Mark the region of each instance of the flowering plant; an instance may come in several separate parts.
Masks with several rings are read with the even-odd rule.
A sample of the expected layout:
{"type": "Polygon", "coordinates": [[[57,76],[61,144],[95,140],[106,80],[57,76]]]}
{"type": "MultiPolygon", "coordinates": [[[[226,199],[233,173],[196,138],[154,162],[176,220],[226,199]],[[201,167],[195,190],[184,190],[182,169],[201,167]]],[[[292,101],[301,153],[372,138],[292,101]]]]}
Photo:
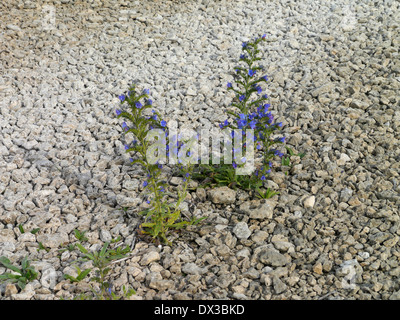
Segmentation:
{"type": "Polygon", "coordinates": [[[128,94],[118,96],[122,104],[127,103],[129,107],[128,110],[116,109],[117,118],[122,117],[130,121],[130,126],[125,122],[121,123],[125,135],[133,134],[133,139],[131,143],[125,145],[125,149],[127,153],[134,152],[134,157],[129,159],[131,163],[140,163],[144,169],[146,174],[146,179],[143,183],[143,187],[147,192],[145,199],[150,208],[140,212],[146,217],[146,221],[141,224],[141,231],[145,234],[150,235],[154,241],[160,241],[169,243],[167,236],[170,229],[179,229],[186,225],[198,223],[200,219],[196,220],[186,221],[181,219],[180,205],[187,195],[187,189],[193,167],[191,163],[182,163],[183,156],[179,149],[183,144],[176,135],[169,136],[167,129],[167,122],[161,119],[160,114],[154,110],[152,101],[149,97],[149,89],[144,90],[141,94],[137,95],[135,84],[129,90],[128,94]],[[166,157],[170,155],[170,148],[172,153],[178,158],[178,164],[184,175],[183,183],[181,187],[178,191],[178,200],[172,204],[167,201],[167,192],[168,186],[165,180],[160,179],[163,166],[166,162],[166,157]],[[146,115],[147,109],[152,109],[150,114],[146,115]]]}
{"type": "Polygon", "coordinates": [[[257,45],[266,39],[266,35],[254,39],[253,41],[243,42],[242,47],[243,52],[240,56],[240,62],[243,64],[235,67],[235,74],[236,86],[229,81],[226,88],[235,93],[235,98],[232,104],[236,111],[227,111],[233,118],[232,123],[227,119],[219,125],[220,129],[228,129],[233,139],[239,130],[238,138],[245,137],[250,134],[246,139],[242,150],[233,148],[233,160],[232,164],[215,165],[207,164],[202,167],[200,176],[210,176],[220,185],[238,186],[244,188],[256,189],[260,187],[270,172],[273,165],[273,159],[276,157],[282,157],[283,153],[272,146],[286,142],[284,137],[272,138],[276,131],[282,129],[282,122],[274,122],[274,117],[270,111],[270,104],[265,102],[270,98],[263,91],[261,84],[268,81],[268,77],[265,75],[257,77],[260,72],[265,69],[261,66],[256,66],[255,62],[262,59],[257,56],[260,52],[257,45]],[[235,170],[244,166],[249,159],[245,157],[238,157],[237,154],[241,155],[243,150],[250,147],[247,143],[249,141],[256,145],[257,152],[262,154],[261,166],[255,167],[254,174],[240,175],[235,174],[235,170]]]}

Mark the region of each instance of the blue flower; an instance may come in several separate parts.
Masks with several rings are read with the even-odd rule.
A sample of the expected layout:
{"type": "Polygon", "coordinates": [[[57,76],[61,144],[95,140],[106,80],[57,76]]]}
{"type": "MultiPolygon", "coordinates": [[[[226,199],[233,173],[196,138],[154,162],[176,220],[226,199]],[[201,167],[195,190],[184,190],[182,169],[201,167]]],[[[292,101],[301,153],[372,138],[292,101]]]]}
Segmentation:
{"type": "Polygon", "coordinates": [[[128,150],[129,148],[129,146],[125,144],[124,148],[126,149],[124,150],[128,150]]]}
{"type": "Polygon", "coordinates": [[[242,45],[243,50],[245,47],[246,49],[247,43],[247,42],[243,42],[242,45]]]}
{"type": "Polygon", "coordinates": [[[153,103],[151,99],[147,99],[146,103],[148,104],[146,105],[152,105],[152,103],[153,103]]]}
{"type": "Polygon", "coordinates": [[[160,191],[162,192],[166,192],[165,191],[164,187],[160,187],[160,191]]]}
{"type": "Polygon", "coordinates": [[[165,127],[167,123],[166,122],[165,120],[162,120],[160,124],[161,124],[162,127],[165,127]]]}
{"type": "Polygon", "coordinates": [[[274,154],[280,157],[284,156],[282,155],[284,154],[279,151],[280,150],[275,150],[274,154]]]}
{"type": "Polygon", "coordinates": [[[146,95],[150,94],[150,93],[149,89],[145,89],[143,90],[144,94],[148,94],[146,95]]]}
{"type": "Polygon", "coordinates": [[[125,99],[127,97],[125,95],[121,95],[117,98],[119,98],[122,103],[125,99]]]}
{"type": "Polygon", "coordinates": [[[237,165],[234,161],[232,164],[233,168],[237,168],[237,165]]]}
{"type": "Polygon", "coordinates": [[[249,123],[251,129],[255,129],[257,122],[258,121],[254,120],[249,123]]]}
{"type": "Polygon", "coordinates": [[[261,178],[261,180],[265,180],[266,179],[265,175],[262,175],[261,178]]]}
{"type": "Polygon", "coordinates": [[[268,81],[268,76],[266,75],[261,78],[265,81],[268,81]]]}
{"type": "Polygon", "coordinates": [[[188,173],[186,173],[185,176],[187,178],[191,175],[188,173]]]}
{"type": "Polygon", "coordinates": [[[262,146],[261,143],[257,143],[256,149],[257,148],[259,150],[260,150],[262,146]]]}
{"type": "Polygon", "coordinates": [[[146,181],[143,182],[143,187],[146,187],[148,184],[148,182],[146,181]]]}
{"type": "Polygon", "coordinates": [[[241,129],[246,126],[247,122],[246,120],[239,120],[237,124],[239,129],[241,129]]]}
{"type": "Polygon", "coordinates": [[[136,108],[140,109],[142,106],[142,104],[140,102],[136,102],[135,104],[136,108]]]}
{"type": "Polygon", "coordinates": [[[264,41],[266,37],[266,34],[262,34],[264,35],[261,37],[264,41]]]}
{"type": "Polygon", "coordinates": [[[240,97],[239,95],[239,101],[243,101],[244,100],[246,96],[245,95],[241,95],[240,97]]]}
{"type": "Polygon", "coordinates": [[[122,113],[121,110],[117,109],[116,110],[116,114],[119,115],[122,113]]]}
{"type": "Polygon", "coordinates": [[[146,201],[147,204],[150,204],[151,201],[148,199],[146,201]]]}
{"type": "Polygon", "coordinates": [[[227,88],[232,88],[232,83],[228,82],[227,84],[227,88]]]}
{"type": "Polygon", "coordinates": [[[157,114],[154,114],[152,117],[153,120],[157,120],[157,114]]]}
{"type": "Polygon", "coordinates": [[[259,86],[255,87],[255,89],[256,89],[258,94],[261,94],[262,90],[263,89],[259,86]]]}
{"type": "Polygon", "coordinates": [[[246,55],[245,54],[241,54],[240,57],[241,61],[242,60],[246,59],[246,55]]]}
{"type": "Polygon", "coordinates": [[[284,143],[285,139],[285,137],[280,137],[282,138],[277,138],[276,141],[279,142],[284,143]]]}
{"type": "Polygon", "coordinates": [[[248,75],[251,77],[255,75],[256,71],[255,70],[251,70],[251,68],[248,72],[248,75]]]}

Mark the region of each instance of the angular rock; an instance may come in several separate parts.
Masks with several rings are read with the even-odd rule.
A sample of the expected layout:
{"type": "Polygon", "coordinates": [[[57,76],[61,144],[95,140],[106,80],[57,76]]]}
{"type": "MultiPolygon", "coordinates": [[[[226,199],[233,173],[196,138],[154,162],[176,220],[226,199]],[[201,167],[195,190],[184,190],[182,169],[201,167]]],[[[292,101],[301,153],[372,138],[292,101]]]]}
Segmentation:
{"type": "Polygon", "coordinates": [[[49,234],[42,234],[37,236],[37,241],[42,243],[44,247],[52,248],[56,248],[64,244],[69,242],[68,234],[64,232],[59,232],[61,233],[49,234]]]}
{"type": "Polygon", "coordinates": [[[315,203],[315,196],[309,196],[311,197],[307,197],[304,201],[303,204],[305,208],[313,208],[315,203]]]}
{"type": "Polygon", "coordinates": [[[202,268],[192,262],[189,262],[182,266],[182,269],[181,269],[183,273],[194,275],[201,275],[205,274],[208,270],[208,268],[206,267],[202,268]]]}
{"type": "Polygon", "coordinates": [[[277,203],[268,199],[263,201],[257,200],[246,201],[240,205],[240,210],[242,211],[250,217],[248,218],[254,219],[263,220],[272,218],[274,209],[277,203]]]}
{"type": "Polygon", "coordinates": [[[144,254],[139,263],[144,266],[148,265],[153,262],[161,260],[160,259],[160,254],[156,251],[151,251],[145,254],[144,254]]]}
{"type": "Polygon", "coordinates": [[[274,249],[265,249],[260,253],[259,257],[259,261],[264,264],[267,265],[271,266],[276,267],[284,266],[289,263],[288,259],[285,256],[274,249]]]}
{"type": "Polygon", "coordinates": [[[216,204],[231,204],[235,202],[236,198],[236,191],[233,190],[225,186],[223,187],[216,188],[208,191],[208,197],[209,195],[211,201],[216,204]]]}
{"type": "Polygon", "coordinates": [[[248,223],[242,222],[240,222],[236,224],[233,229],[233,232],[238,239],[246,239],[250,237],[251,233],[252,233],[247,224],[248,223]]]}

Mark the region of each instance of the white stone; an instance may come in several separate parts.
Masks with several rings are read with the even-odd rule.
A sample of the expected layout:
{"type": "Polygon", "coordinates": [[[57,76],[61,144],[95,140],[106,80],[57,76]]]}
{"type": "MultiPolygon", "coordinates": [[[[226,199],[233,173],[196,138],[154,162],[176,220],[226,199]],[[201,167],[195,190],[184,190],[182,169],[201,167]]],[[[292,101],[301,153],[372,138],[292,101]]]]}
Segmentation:
{"type": "Polygon", "coordinates": [[[233,233],[235,234],[237,238],[241,239],[245,239],[249,238],[252,232],[251,231],[248,227],[248,225],[244,222],[238,222],[233,229],[233,233]]]}
{"type": "Polygon", "coordinates": [[[315,203],[315,196],[311,196],[307,198],[306,198],[303,203],[304,207],[307,208],[313,208],[313,207],[315,203]]]}

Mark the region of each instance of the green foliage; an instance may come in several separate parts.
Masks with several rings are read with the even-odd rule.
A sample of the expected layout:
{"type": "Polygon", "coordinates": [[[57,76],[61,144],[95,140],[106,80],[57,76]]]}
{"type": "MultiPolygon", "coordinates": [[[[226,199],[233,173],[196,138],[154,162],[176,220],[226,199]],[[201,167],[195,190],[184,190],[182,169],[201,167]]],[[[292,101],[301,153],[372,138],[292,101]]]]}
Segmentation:
{"type": "Polygon", "coordinates": [[[82,231],[82,232],[76,229],[74,230],[74,234],[78,241],[83,242],[88,241],[88,239],[85,235],[86,231],[82,231]]]}
{"type": "Polygon", "coordinates": [[[235,72],[234,74],[236,86],[229,82],[226,89],[235,93],[235,97],[231,105],[235,111],[227,111],[228,114],[234,117],[233,123],[227,120],[219,125],[222,130],[230,129],[231,139],[246,138],[246,142],[242,146],[242,152],[234,148],[232,149],[233,155],[233,164],[220,164],[216,165],[208,164],[202,164],[195,177],[206,182],[207,184],[252,190],[258,189],[271,171],[272,165],[272,161],[276,156],[280,157],[284,156],[279,150],[271,148],[275,145],[283,144],[286,138],[272,138],[276,131],[281,129],[283,123],[278,123],[274,122],[274,117],[269,110],[270,106],[266,101],[270,99],[263,92],[261,84],[268,81],[268,76],[256,76],[259,72],[265,69],[261,66],[257,66],[254,64],[262,59],[258,56],[261,52],[258,48],[258,44],[265,39],[265,35],[242,44],[242,49],[243,53],[240,57],[240,61],[241,65],[235,67],[235,72]],[[234,155],[237,153],[242,154],[246,149],[247,138],[254,142],[256,149],[252,156],[258,154],[262,156],[262,164],[255,169],[254,173],[244,174],[237,174],[236,169],[244,167],[247,160],[244,156],[240,159],[234,155]],[[246,137],[248,128],[253,130],[252,136],[246,137]],[[242,136],[237,136],[237,132],[241,132],[242,136]]]}
{"type": "Polygon", "coordinates": [[[268,199],[274,196],[275,195],[279,194],[279,192],[272,191],[270,188],[267,188],[267,190],[263,192],[261,189],[258,189],[256,190],[257,192],[256,196],[259,198],[264,199],[268,199]]]}
{"type": "Polygon", "coordinates": [[[179,207],[183,200],[186,199],[189,180],[193,169],[193,165],[181,163],[183,158],[187,153],[181,154],[183,142],[178,140],[178,136],[168,136],[166,129],[166,121],[160,119],[160,114],[152,109],[152,116],[146,116],[144,112],[152,107],[152,102],[148,97],[149,90],[145,90],[139,96],[136,92],[136,87],[133,85],[129,90],[128,95],[124,95],[118,96],[122,104],[126,103],[129,107],[125,110],[117,110],[118,118],[122,117],[131,122],[129,126],[124,122],[122,126],[124,129],[124,135],[132,134],[134,138],[133,142],[129,144],[125,144],[126,153],[134,153],[130,163],[140,163],[146,173],[147,178],[142,185],[147,193],[145,197],[147,203],[151,206],[140,213],[145,217],[145,222],[140,225],[141,232],[151,236],[154,242],[161,242],[169,244],[168,236],[171,230],[175,230],[180,229],[188,225],[197,223],[201,220],[195,220],[187,221],[182,219],[179,207]],[[167,183],[160,178],[163,163],[162,150],[156,150],[156,155],[149,150],[154,140],[165,147],[170,145],[174,146],[168,151],[175,155],[184,174],[183,184],[178,191],[178,199],[175,204],[168,203],[167,183]],[[158,130],[158,135],[152,138],[149,134],[151,130],[158,130]],[[144,103],[140,102],[144,98],[144,103]]]}
{"type": "Polygon", "coordinates": [[[20,268],[12,265],[9,259],[3,256],[0,259],[0,264],[14,272],[14,273],[7,272],[0,275],[0,281],[5,281],[15,283],[22,291],[28,282],[37,279],[38,274],[32,266],[30,266],[30,263],[27,257],[23,258],[20,268]]]}
{"type": "MultiPolygon", "coordinates": [[[[79,242],[75,244],[75,246],[83,256],[78,260],[82,262],[92,261],[93,265],[93,268],[89,268],[82,270],[76,265],[75,266],[77,273],[76,277],[64,273],[64,278],[74,283],[80,282],[84,279],[94,270],[95,274],[90,280],[99,284],[100,288],[99,292],[92,288],[92,296],[85,295],[81,295],[75,298],[80,300],[84,299],[109,300],[118,300],[124,298],[128,298],[136,292],[132,289],[127,290],[124,286],[123,289],[123,296],[118,296],[111,291],[111,284],[107,281],[107,277],[111,269],[111,264],[116,260],[126,258],[131,250],[129,246],[124,247],[116,246],[114,249],[109,246],[116,243],[120,239],[118,238],[105,243],[99,251],[90,252],[79,242]]],[[[80,242],[84,238],[82,233],[77,232],[75,235],[80,242]]]]}

